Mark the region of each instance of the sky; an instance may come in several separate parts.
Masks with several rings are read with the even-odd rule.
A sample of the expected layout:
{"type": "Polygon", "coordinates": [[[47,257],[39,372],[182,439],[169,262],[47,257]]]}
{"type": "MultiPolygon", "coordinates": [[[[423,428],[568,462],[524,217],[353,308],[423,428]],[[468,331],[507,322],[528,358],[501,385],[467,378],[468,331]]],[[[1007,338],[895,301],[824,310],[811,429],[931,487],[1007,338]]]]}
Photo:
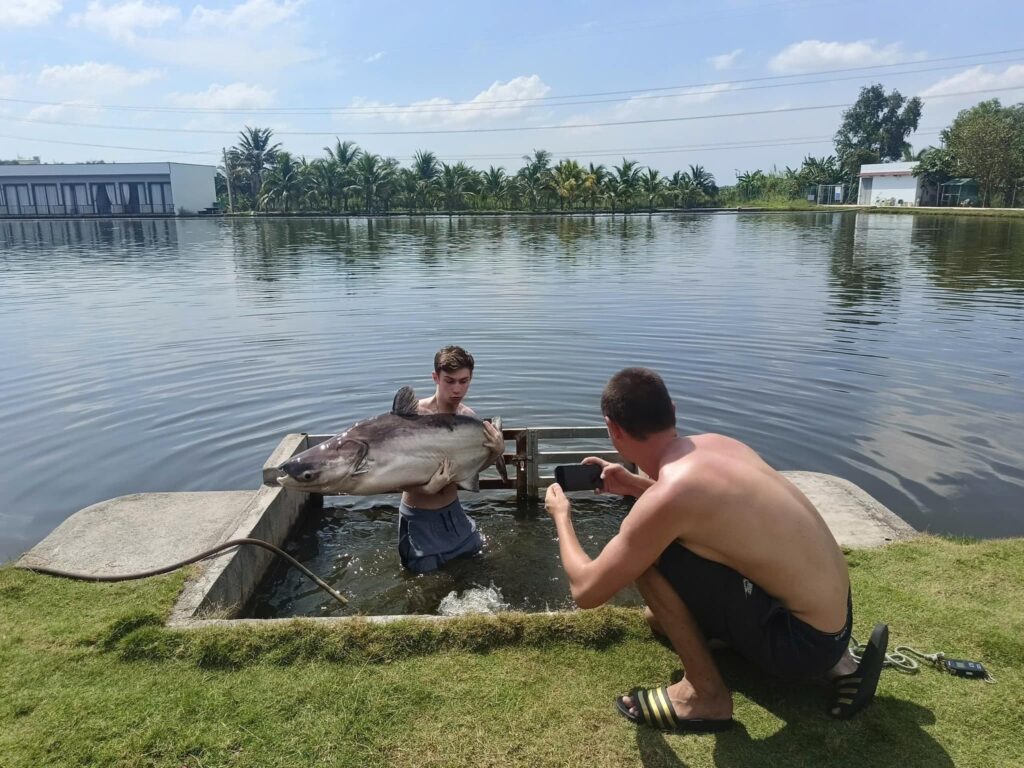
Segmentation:
{"type": "Polygon", "coordinates": [[[723,184],[732,184],[737,172],[799,165],[804,155],[829,155],[843,109],[854,102],[861,87],[874,83],[924,98],[923,119],[911,142],[917,148],[940,143],[939,133],[960,110],[993,96],[1008,104],[1024,100],[1024,2],[993,1],[789,0],[694,2],[409,2],[330,0],[0,0],[0,160],[38,155],[44,162],[109,161],[172,161],[217,164],[223,147],[234,145],[243,126],[271,127],[282,148],[313,160],[339,138],[407,164],[415,150],[433,150],[443,161],[519,169],[524,155],[542,147],[561,157],[613,166],[626,157],[667,173],[702,164],[723,184]]]}

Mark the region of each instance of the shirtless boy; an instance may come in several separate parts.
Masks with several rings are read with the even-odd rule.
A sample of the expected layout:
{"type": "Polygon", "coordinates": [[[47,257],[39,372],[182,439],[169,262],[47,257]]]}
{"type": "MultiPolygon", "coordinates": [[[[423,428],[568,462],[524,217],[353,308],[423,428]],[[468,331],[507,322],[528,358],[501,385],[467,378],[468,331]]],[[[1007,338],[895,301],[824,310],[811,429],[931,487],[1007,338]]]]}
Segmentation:
{"type": "MultiPolygon", "coordinates": [[[[399,550],[402,565],[417,574],[436,570],[453,558],[472,555],[481,549],[483,541],[474,521],[464,511],[459,500],[457,487],[453,482],[434,495],[412,489],[404,492],[400,503],[399,550]]],[[[422,414],[448,413],[473,416],[477,415],[463,402],[473,377],[474,358],[460,346],[445,346],[435,354],[432,378],[436,385],[435,394],[418,402],[418,411],[422,414]]],[[[494,454],[504,449],[503,438],[492,425],[484,423],[494,454]]]]}

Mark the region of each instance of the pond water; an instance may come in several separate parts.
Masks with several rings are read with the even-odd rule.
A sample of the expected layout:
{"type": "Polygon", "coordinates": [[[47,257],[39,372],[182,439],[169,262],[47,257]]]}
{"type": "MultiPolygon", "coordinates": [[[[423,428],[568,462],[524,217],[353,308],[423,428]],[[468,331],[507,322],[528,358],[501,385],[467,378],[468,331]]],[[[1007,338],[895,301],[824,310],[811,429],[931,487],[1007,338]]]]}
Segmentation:
{"type": "MultiPolygon", "coordinates": [[[[746,441],[777,468],[827,472],[854,481],[919,530],[986,537],[1024,534],[1024,220],[843,213],[724,215],[260,220],[0,221],[0,414],[7,438],[0,446],[0,561],[18,555],[84,505],[134,492],[256,488],[264,459],[288,432],[330,433],[386,409],[403,383],[428,393],[433,352],[444,343],[460,343],[475,355],[478,367],[468,402],[482,415],[501,415],[506,426],[600,425],[599,396],[607,377],[627,364],[652,366],[667,379],[684,432],[720,431],[746,441]]],[[[292,547],[347,593],[354,583],[387,611],[433,611],[448,591],[494,585],[509,604],[558,607],[566,600],[550,521],[504,494],[463,495],[489,540],[485,553],[437,576],[409,578],[397,568],[395,498],[332,499],[322,515],[306,520],[292,547]]],[[[259,610],[274,616],[322,611],[321,600],[291,573],[266,589],[259,610]]],[[[601,499],[583,505],[583,527],[594,552],[614,533],[625,507],[601,499]]]]}

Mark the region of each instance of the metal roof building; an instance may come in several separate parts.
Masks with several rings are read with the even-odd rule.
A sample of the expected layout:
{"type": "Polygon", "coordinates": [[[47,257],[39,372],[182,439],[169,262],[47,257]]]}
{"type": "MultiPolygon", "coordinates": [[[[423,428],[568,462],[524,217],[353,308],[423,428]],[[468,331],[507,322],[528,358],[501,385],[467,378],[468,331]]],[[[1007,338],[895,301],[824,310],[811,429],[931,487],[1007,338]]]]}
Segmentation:
{"type": "Polygon", "coordinates": [[[212,208],[216,203],[214,166],[164,162],[145,163],[0,165],[0,217],[169,215],[200,212],[212,208]]]}

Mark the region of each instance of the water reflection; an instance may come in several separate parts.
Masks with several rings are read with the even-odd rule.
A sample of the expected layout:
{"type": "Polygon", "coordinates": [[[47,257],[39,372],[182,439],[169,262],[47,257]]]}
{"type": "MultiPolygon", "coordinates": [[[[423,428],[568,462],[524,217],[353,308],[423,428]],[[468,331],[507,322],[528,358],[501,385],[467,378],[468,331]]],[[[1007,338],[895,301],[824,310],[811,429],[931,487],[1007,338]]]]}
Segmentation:
{"type": "Polygon", "coordinates": [[[483,414],[501,414],[509,426],[599,424],[599,393],[608,376],[623,365],[648,364],[663,373],[674,395],[684,431],[719,430],[746,440],[780,468],[833,472],[862,486],[918,528],[975,535],[1023,534],[1024,446],[1024,222],[1006,219],[813,213],[732,216],[718,215],[236,220],[0,221],[0,416],[10,434],[26,436],[0,445],[0,559],[19,553],[80,507],[129,492],[255,488],[263,461],[284,434],[297,431],[328,433],[386,408],[399,385],[428,388],[431,356],[444,343],[463,343],[479,360],[471,401],[483,414]]]}

